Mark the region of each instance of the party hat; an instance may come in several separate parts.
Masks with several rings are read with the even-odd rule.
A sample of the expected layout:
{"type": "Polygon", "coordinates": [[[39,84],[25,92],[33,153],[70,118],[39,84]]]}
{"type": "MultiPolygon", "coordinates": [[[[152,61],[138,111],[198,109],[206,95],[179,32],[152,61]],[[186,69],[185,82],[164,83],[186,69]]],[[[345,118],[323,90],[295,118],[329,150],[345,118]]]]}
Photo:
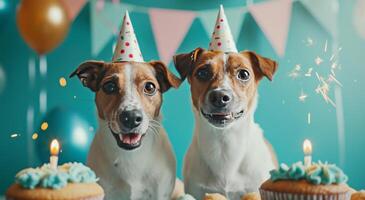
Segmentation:
{"type": "Polygon", "coordinates": [[[237,49],[231,33],[231,31],[222,5],[220,5],[220,9],[217,17],[215,26],[211,41],[209,45],[209,50],[219,51],[228,52],[237,52],[237,49]]]}
{"type": "Polygon", "coordinates": [[[117,42],[112,60],[113,62],[118,61],[127,61],[144,62],[144,60],[141,53],[137,39],[129,16],[128,11],[126,11],[125,16],[124,16],[122,25],[117,42]]]}

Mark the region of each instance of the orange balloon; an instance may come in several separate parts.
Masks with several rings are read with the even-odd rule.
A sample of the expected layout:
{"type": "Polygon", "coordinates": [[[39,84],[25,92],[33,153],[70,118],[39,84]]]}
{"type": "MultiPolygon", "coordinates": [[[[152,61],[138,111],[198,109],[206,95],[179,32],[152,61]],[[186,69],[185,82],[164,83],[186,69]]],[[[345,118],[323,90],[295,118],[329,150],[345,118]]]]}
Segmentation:
{"type": "Polygon", "coordinates": [[[58,46],[64,39],[68,32],[70,23],[65,9],[63,4],[58,0],[22,0],[18,6],[17,15],[17,25],[21,35],[28,45],[39,54],[44,54],[49,52],[58,46]]]}

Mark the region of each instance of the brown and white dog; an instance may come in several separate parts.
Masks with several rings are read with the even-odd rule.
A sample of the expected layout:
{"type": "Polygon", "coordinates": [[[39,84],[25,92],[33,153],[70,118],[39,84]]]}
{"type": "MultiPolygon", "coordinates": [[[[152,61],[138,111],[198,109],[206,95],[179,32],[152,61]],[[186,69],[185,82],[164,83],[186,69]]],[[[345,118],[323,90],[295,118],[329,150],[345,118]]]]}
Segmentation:
{"type": "Polygon", "coordinates": [[[226,53],[219,51],[209,51],[198,48],[191,53],[175,55],[174,60],[176,68],[182,79],[187,78],[191,86],[191,95],[196,123],[192,142],[185,157],[183,174],[184,178],[185,192],[192,195],[197,199],[202,199],[205,193],[220,193],[226,196],[231,200],[237,200],[246,193],[258,191],[260,184],[269,177],[269,171],[275,167],[277,160],[270,145],[264,138],[262,128],[253,120],[257,102],[257,91],[260,80],[265,76],[271,80],[277,68],[277,63],[267,58],[262,57],[253,52],[245,51],[238,53],[226,53]]]}
{"type": "Polygon", "coordinates": [[[160,110],[162,102],[162,93],[166,92],[170,87],[179,87],[180,80],[170,73],[165,65],[158,61],[146,63],[136,62],[119,62],[107,63],[95,61],[88,61],[80,65],[69,77],[77,75],[83,84],[94,92],[100,127],[92,143],[87,162],[100,178],[100,183],[105,191],[107,200],[121,199],[126,200],[165,200],[170,199],[175,185],[176,163],[174,154],[167,136],[160,122],[160,110]]]}

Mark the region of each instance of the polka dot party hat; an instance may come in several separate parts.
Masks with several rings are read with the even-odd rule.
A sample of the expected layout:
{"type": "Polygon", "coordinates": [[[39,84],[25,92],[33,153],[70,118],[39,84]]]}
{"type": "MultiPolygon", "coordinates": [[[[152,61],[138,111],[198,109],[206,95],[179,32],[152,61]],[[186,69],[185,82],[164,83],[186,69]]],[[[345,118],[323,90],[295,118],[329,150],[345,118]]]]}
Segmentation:
{"type": "Polygon", "coordinates": [[[214,30],[211,41],[209,45],[209,50],[219,51],[228,52],[237,52],[237,50],[229,25],[222,5],[220,5],[220,9],[217,18],[214,30]]]}
{"type": "Polygon", "coordinates": [[[112,60],[113,62],[120,61],[127,61],[144,62],[135,33],[129,15],[128,11],[126,11],[125,16],[124,16],[122,25],[117,42],[112,60]]]}

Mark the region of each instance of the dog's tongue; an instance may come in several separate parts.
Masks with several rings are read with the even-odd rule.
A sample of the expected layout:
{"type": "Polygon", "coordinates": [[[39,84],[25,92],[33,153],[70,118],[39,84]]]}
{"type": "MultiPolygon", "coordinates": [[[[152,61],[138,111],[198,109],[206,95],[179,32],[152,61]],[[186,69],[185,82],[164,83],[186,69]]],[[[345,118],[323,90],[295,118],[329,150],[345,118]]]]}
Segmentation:
{"type": "Polygon", "coordinates": [[[141,138],[141,134],[131,133],[129,134],[120,134],[119,136],[121,141],[126,144],[134,144],[138,143],[141,138]]]}

